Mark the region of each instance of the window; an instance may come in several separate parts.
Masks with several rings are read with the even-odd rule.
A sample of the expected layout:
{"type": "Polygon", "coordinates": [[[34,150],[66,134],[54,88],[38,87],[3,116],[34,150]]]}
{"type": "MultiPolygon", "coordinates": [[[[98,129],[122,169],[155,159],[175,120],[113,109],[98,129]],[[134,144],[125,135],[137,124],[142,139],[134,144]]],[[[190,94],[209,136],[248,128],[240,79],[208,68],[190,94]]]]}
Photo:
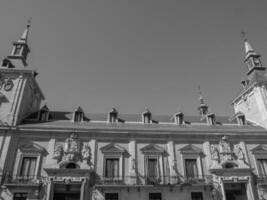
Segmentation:
{"type": "Polygon", "coordinates": [[[191,200],[203,200],[203,197],[202,192],[192,192],[191,195],[191,200]]]}
{"type": "Polygon", "coordinates": [[[78,107],[78,108],[74,110],[73,115],[72,121],[75,122],[82,122],[84,119],[84,113],[81,107],[78,107]]]}
{"type": "Polygon", "coordinates": [[[176,120],[176,124],[178,125],[182,125],[184,122],[184,114],[183,113],[179,113],[178,115],[177,113],[175,120],[176,120]]]}
{"type": "Polygon", "coordinates": [[[245,125],[246,123],[245,116],[243,115],[241,115],[237,117],[238,124],[241,126],[245,125]]]}
{"type": "Polygon", "coordinates": [[[108,178],[118,178],[119,176],[119,158],[106,158],[105,169],[105,177],[108,178]]]}
{"type": "Polygon", "coordinates": [[[26,200],[27,198],[27,193],[15,193],[14,196],[14,198],[12,199],[17,200],[26,200]]]}
{"type": "Polygon", "coordinates": [[[111,108],[113,109],[109,112],[108,118],[108,122],[112,123],[116,123],[118,120],[118,112],[115,108],[111,108]]]}
{"type": "Polygon", "coordinates": [[[198,159],[185,159],[185,169],[186,177],[189,178],[197,178],[198,176],[197,160],[198,159]]]}
{"type": "Polygon", "coordinates": [[[81,112],[75,112],[74,115],[74,122],[81,122],[83,117],[83,113],[81,112]]]}
{"type": "Polygon", "coordinates": [[[162,198],[161,193],[149,193],[149,200],[161,200],[162,198]]]}
{"type": "Polygon", "coordinates": [[[20,172],[20,176],[27,179],[31,179],[34,178],[35,173],[36,165],[37,158],[35,157],[24,157],[22,161],[21,169],[20,172]]]}
{"type": "Polygon", "coordinates": [[[158,182],[158,177],[159,179],[158,173],[159,169],[158,168],[158,159],[156,158],[148,158],[147,161],[147,180],[148,184],[154,184],[158,182]]]}
{"type": "Polygon", "coordinates": [[[216,121],[215,120],[215,115],[214,114],[210,114],[208,115],[207,116],[207,121],[208,125],[214,125],[216,121]]]}
{"type": "Polygon", "coordinates": [[[20,55],[20,54],[22,47],[21,45],[17,45],[15,48],[14,53],[14,55],[20,55]]]}
{"type": "Polygon", "coordinates": [[[40,110],[39,121],[47,121],[48,119],[49,112],[45,110],[40,110]]]}
{"type": "Polygon", "coordinates": [[[69,163],[64,167],[67,169],[76,169],[77,167],[78,166],[74,163],[69,163]]]}
{"type": "Polygon", "coordinates": [[[148,124],[151,123],[151,115],[152,115],[150,111],[146,108],[145,112],[143,112],[142,117],[142,119],[144,124],[148,124]]]}
{"type": "Polygon", "coordinates": [[[119,193],[106,193],[105,196],[105,200],[118,200],[119,199],[118,194],[119,193]]]}
{"type": "Polygon", "coordinates": [[[267,176],[267,159],[257,159],[257,162],[259,171],[259,175],[265,177],[267,176]]]}

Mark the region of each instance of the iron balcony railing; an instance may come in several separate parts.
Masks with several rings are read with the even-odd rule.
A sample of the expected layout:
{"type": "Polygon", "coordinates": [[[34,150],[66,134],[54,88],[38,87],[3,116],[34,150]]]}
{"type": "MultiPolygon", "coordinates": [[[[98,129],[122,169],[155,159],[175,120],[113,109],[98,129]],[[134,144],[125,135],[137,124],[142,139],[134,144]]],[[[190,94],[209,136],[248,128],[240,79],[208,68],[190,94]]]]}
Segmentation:
{"type": "Polygon", "coordinates": [[[150,176],[119,176],[113,177],[97,176],[95,182],[98,185],[156,185],[185,184],[211,184],[212,182],[212,176],[210,175],[202,175],[200,176],[189,177],[169,176],[158,176],[154,177],[150,176]]]}
{"type": "Polygon", "coordinates": [[[15,175],[13,176],[9,175],[5,175],[7,176],[3,177],[3,181],[2,179],[3,184],[15,184],[22,185],[20,184],[27,185],[38,185],[42,183],[44,178],[45,177],[39,176],[23,176],[15,175]]]}
{"type": "Polygon", "coordinates": [[[267,185],[267,176],[265,175],[259,175],[261,176],[257,176],[257,184],[266,185],[267,185]]]}

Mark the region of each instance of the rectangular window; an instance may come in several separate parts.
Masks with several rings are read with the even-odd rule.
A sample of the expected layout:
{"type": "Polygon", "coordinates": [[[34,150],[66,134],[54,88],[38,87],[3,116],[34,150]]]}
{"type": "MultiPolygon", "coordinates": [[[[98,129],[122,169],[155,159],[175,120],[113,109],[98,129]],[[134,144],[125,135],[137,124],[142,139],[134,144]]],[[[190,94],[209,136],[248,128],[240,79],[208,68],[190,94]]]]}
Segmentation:
{"type": "Polygon", "coordinates": [[[22,46],[21,45],[17,45],[15,48],[14,55],[20,55],[21,50],[22,46]]]}
{"type": "Polygon", "coordinates": [[[35,173],[36,165],[37,158],[35,157],[23,157],[20,173],[20,176],[25,178],[30,179],[34,178],[35,173]]]}
{"type": "Polygon", "coordinates": [[[147,171],[148,173],[148,177],[156,178],[158,175],[158,160],[155,158],[151,159],[153,158],[149,158],[148,161],[148,167],[147,171]]]}
{"type": "Polygon", "coordinates": [[[119,176],[119,158],[106,158],[105,171],[105,177],[108,178],[118,178],[119,176]]]}
{"type": "Polygon", "coordinates": [[[203,197],[202,192],[192,192],[191,195],[191,200],[203,200],[203,197]]]}
{"type": "Polygon", "coordinates": [[[259,175],[265,177],[267,176],[267,159],[257,159],[257,162],[259,170],[259,175]]]}
{"type": "Polygon", "coordinates": [[[26,200],[27,198],[27,193],[15,193],[14,196],[13,200],[26,200]]]}
{"type": "Polygon", "coordinates": [[[197,163],[197,159],[185,159],[185,169],[186,177],[189,178],[198,178],[198,172],[197,163]]]}
{"type": "Polygon", "coordinates": [[[149,193],[149,200],[161,200],[162,198],[161,193],[149,193]]]}
{"type": "Polygon", "coordinates": [[[105,200],[118,200],[119,198],[118,197],[118,193],[106,193],[105,196],[105,200]]]}

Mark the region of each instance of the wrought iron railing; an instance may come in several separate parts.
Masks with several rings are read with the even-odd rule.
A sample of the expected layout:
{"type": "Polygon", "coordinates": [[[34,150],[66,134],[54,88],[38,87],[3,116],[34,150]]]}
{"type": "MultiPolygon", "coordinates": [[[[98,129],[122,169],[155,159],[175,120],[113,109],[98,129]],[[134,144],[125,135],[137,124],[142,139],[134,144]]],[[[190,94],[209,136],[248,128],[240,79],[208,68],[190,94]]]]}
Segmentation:
{"type": "Polygon", "coordinates": [[[95,182],[98,185],[156,185],[185,184],[211,184],[212,182],[212,176],[210,175],[202,175],[200,176],[189,177],[169,176],[154,176],[156,177],[148,176],[119,176],[113,177],[97,176],[95,182]]]}
{"type": "Polygon", "coordinates": [[[13,176],[9,175],[5,175],[7,176],[3,177],[3,184],[15,184],[32,185],[37,185],[41,184],[44,178],[45,177],[39,176],[23,176],[15,175],[13,176]]]}
{"type": "Polygon", "coordinates": [[[267,176],[263,175],[259,175],[261,176],[257,176],[257,184],[266,184],[267,186],[267,176]]]}

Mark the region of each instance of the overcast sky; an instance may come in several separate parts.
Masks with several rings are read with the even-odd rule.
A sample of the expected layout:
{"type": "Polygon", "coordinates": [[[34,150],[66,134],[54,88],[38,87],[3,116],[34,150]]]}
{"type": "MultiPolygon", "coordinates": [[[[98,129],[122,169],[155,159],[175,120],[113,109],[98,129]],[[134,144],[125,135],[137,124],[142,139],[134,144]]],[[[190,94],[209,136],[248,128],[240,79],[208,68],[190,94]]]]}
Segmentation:
{"type": "Polygon", "coordinates": [[[200,0],[108,0],[0,0],[0,23],[1,27],[0,42],[0,53],[1,59],[10,53],[12,42],[19,38],[25,27],[28,18],[32,16],[32,23],[29,36],[29,41],[31,52],[28,62],[30,66],[39,72],[38,81],[46,97],[46,101],[50,109],[72,111],[78,104],[87,112],[99,113],[108,112],[112,106],[116,107],[120,113],[141,113],[146,106],[155,114],[173,114],[179,106],[186,115],[198,115],[198,85],[201,85],[203,95],[212,112],[218,115],[232,115],[231,101],[240,90],[240,81],[247,69],[243,62],[244,54],[244,47],[240,32],[244,30],[253,48],[263,56],[263,64],[267,58],[267,0],[200,0]]]}

